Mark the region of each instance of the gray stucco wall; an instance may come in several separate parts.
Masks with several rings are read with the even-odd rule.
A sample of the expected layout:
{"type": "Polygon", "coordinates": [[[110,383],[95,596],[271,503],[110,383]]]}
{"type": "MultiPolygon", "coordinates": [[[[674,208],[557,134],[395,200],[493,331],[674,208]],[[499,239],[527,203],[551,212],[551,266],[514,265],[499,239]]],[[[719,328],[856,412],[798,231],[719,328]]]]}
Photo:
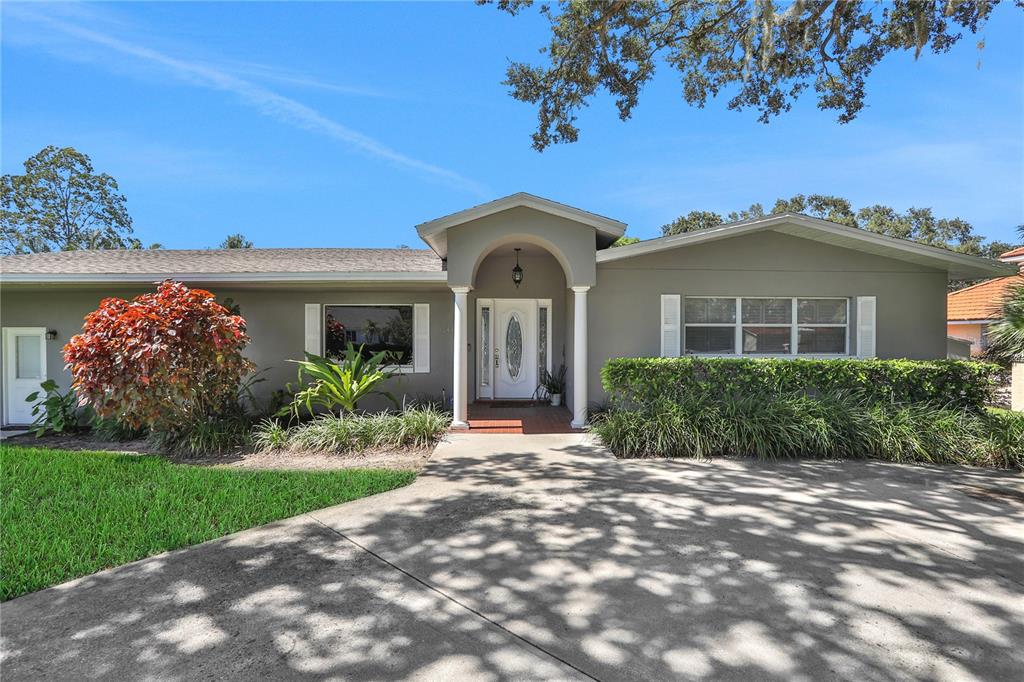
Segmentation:
{"type": "Polygon", "coordinates": [[[593,285],[595,281],[596,230],[588,225],[520,206],[449,229],[447,233],[448,255],[448,283],[452,286],[475,286],[474,271],[493,250],[503,245],[537,244],[557,255],[568,273],[568,285],[593,285]]]}
{"type": "MultiPolygon", "coordinates": [[[[611,357],[658,356],[660,352],[660,294],[744,296],[877,296],[876,333],[877,357],[885,358],[933,359],[946,357],[946,272],[774,232],[761,232],[597,265],[597,285],[589,293],[589,392],[592,402],[603,398],[599,373],[604,362],[611,357]]],[[[856,353],[856,308],[851,304],[850,351],[856,353]]]]}
{"type": "MultiPolygon", "coordinates": [[[[420,394],[451,397],[452,381],[452,294],[446,289],[407,291],[385,291],[361,289],[321,288],[314,290],[292,289],[239,289],[207,287],[221,299],[230,297],[240,306],[252,341],[245,353],[262,369],[266,368],[265,380],[254,388],[262,399],[296,379],[296,367],[287,359],[301,359],[304,347],[304,305],[308,303],[332,304],[353,303],[430,303],[430,373],[406,374],[389,382],[388,388],[400,401],[403,395],[413,398],[420,394]]],[[[71,383],[69,373],[63,370],[62,347],[81,327],[84,316],[96,308],[104,296],[130,297],[153,289],[137,288],[18,290],[6,288],[0,294],[0,325],[5,326],[45,327],[59,332],[56,340],[47,342],[47,374],[65,388],[71,383]]],[[[384,407],[387,402],[375,399],[364,404],[369,410],[384,407]]]]}

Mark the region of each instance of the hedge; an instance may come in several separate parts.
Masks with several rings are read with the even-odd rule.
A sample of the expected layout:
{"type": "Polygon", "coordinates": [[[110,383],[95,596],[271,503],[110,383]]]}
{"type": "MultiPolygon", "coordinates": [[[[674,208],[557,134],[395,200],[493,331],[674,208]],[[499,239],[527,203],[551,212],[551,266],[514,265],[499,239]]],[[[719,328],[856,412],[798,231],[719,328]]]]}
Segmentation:
{"type": "Polygon", "coordinates": [[[617,358],[608,361],[601,370],[602,385],[613,402],[623,406],[648,404],[657,400],[687,397],[738,395],[780,396],[801,393],[812,395],[823,393],[850,392],[869,403],[885,402],[910,404],[927,403],[962,409],[980,410],[989,401],[1001,370],[996,364],[958,360],[808,359],[679,357],[675,358],[617,358]]]}

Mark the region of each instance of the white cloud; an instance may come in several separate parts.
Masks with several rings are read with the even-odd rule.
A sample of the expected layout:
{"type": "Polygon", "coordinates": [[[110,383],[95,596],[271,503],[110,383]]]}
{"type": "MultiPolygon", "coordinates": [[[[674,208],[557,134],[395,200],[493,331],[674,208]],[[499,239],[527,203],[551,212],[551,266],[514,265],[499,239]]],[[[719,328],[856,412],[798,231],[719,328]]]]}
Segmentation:
{"type": "MultiPolygon", "coordinates": [[[[489,193],[483,185],[456,172],[404,154],[371,137],[333,120],[316,109],[232,73],[228,70],[200,62],[185,59],[70,22],[7,4],[4,11],[7,16],[40,24],[65,36],[131,59],[140,64],[159,70],[193,86],[232,94],[262,114],[294,127],[338,141],[364,154],[453,187],[483,196],[489,193]]],[[[264,67],[262,77],[286,79],[313,87],[340,87],[282,72],[274,73],[264,67]]],[[[50,39],[42,39],[34,43],[63,58],[80,58],[50,39]]],[[[111,63],[110,68],[119,68],[119,64],[111,63]]],[[[89,60],[100,65],[106,61],[89,60]]]]}

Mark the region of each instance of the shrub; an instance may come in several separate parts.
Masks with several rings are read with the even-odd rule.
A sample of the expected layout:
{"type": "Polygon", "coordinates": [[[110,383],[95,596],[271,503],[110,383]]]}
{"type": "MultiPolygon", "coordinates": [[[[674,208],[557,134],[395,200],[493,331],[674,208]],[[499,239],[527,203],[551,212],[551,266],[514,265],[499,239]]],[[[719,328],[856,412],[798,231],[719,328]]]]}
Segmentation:
{"type": "Polygon", "coordinates": [[[297,418],[303,407],[312,415],[316,406],[332,412],[337,409],[350,412],[354,411],[360,401],[370,395],[379,394],[387,397],[397,406],[397,402],[391,394],[379,388],[379,384],[396,374],[382,365],[392,357],[388,351],[380,351],[367,358],[363,357],[363,346],[356,350],[352,343],[348,343],[342,357],[336,361],[307,352],[305,361],[291,361],[299,365],[298,376],[298,385],[309,384],[295,392],[292,404],[288,410],[297,418]]]}
{"type": "Polygon", "coordinates": [[[341,453],[345,453],[392,448],[426,448],[437,442],[447,430],[451,418],[447,413],[431,408],[419,408],[397,414],[385,413],[362,415],[348,413],[340,416],[327,414],[288,429],[271,420],[265,420],[258,425],[253,434],[253,441],[260,449],[269,450],[275,449],[308,450],[341,453]]]}
{"type": "Polygon", "coordinates": [[[30,429],[39,437],[49,431],[60,433],[80,430],[80,417],[75,394],[73,390],[62,393],[54,380],[48,379],[39,385],[44,397],[40,398],[40,391],[35,391],[26,397],[26,402],[35,402],[31,414],[36,418],[30,429]]]}
{"type": "Polygon", "coordinates": [[[592,426],[605,443],[619,457],[673,457],[750,456],[760,458],[826,457],[871,458],[897,462],[951,463],[1024,468],[1024,415],[1005,412],[980,412],[925,403],[903,404],[872,402],[854,393],[837,393],[812,396],[801,394],[777,395],[730,394],[713,399],[700,393],[677,401],[660,399],[629,408],[614,408],[602,414],[592,426]]]}
{"type": "Polygon", "coordinates": [[[609,360],[601,370],[602,385],[615,402],[626,405],[639,405],[664,398],[678,400],[685,396],[701,395],[718,396],[725,394],[773,395],[778,396],[797,393],[818,394],[855,391],[866,402],[911,403],[932,403],[979,411],[990,398],[1000,370],[996,364],[969,361],[945,360],[923,361],[866,359],[779,359],[682,357],[678,358],[620,358],[609,360]]]}
{"type": "Polygon", "coordinates": [[[150,441],[159,448],[190,455],[219,454],[248,443],[250,439],[251,424],[245,414],[232,414],[196,421],[180,429],[155,431],[150,434],[150,441]]]}
{"type": "Polygon", "coordinates": [[[244,320],[216,302],[212,293],[167,280],[160,284],[155,293],[140,295],[130,302],[119,298],[105,298],[97,310],[86,316],[82,332],[72,338],[64,348],[64,356],[73,377],[73,385],[83,405],[89,405],[101,419],[116,419],[133,428],[148,427],[154,434],[165,433],[173,441],[188,431],[237,409],[237,390],[242,378],[253,370],[253,364],[242,356],[242,350],[248,342],[244,320]]]}
{"type": "Polygon", "coordinates": [[[92,421],[91,427],[93,436],[104,441],[123,442],[138,439],[147,435],[146,429],[142,427],[136,428],[114,418],[99,418],[94,415],[92,421]]]}
{"type": "Polygon", "coordinates": [[[269,451],[281,449],[287,446],[289,433],[289,429],[278,421],[272,418],[265,418],[258,423],[253,429],[251,436],[253,445],[260,451],[269,451]]]}

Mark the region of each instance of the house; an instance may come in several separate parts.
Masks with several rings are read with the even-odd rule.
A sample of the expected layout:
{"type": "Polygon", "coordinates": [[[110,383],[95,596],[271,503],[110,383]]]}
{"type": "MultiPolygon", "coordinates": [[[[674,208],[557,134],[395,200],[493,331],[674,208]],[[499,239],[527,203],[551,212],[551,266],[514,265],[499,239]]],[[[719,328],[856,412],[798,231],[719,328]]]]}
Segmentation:
{"type": "Polygon", "coordinates": [[[612,248],[627,226],[622,222],[522,192],[418,225],[417,232],[430,249],[305,249],[83,251],[0,257],[0,321],[3,327],[3,412],[5,424],[31,421],[24,398],[46,376],[68,385],[60,350],[104,296],[134,296],[166,277],[208,289],[239,304],[253,341],[246,352],[267,374],[266,393],[295,379],[295,367],[286,361],[304,353],[335,354],[347,339],[400,351],[403,361],[393,391],[399,394],[445,396],[452,401],[455,427],[465,425],[470,401],[531,399],[542,371],[568,367],[566,399],[575,426],[585,423],[588,403],[603,398],[598,373],[607,359],[618,356],[705,354],[733,356],[937,358],[946,356],[945,299],[947,280],[1008,275],[1013,266],[788,213],[612,248]],[[518,266],[522,281],[512,281],[518,266]]]}
{"type": "Polygon", "coordinates": [[[947,333],[949,337],[969,341],[972,356],[981,354],[988,346],[987,331],[988,325],[1000,319],[1002,301],[1012,287],[1024,284],[1024,246],[1000,255],[999,260],[1019,267],[1020,271],[1016,274],[989,280],[949,293],[947,297],[947,333]]]}

